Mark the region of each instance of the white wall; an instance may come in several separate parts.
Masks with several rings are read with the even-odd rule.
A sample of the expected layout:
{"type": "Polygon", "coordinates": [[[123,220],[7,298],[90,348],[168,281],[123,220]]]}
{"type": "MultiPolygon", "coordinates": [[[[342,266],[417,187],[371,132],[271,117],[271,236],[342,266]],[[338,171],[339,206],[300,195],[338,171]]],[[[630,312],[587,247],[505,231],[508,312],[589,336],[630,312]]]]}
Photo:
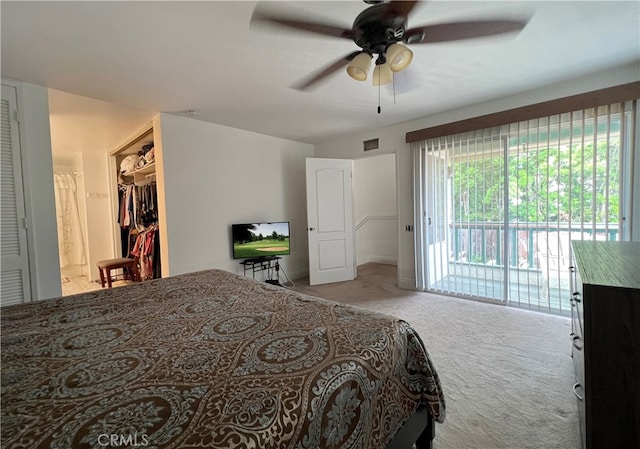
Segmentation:
{"type": "Polygon", "coordinates": [[[20,134],[23,169],[23,178],[29,239],[30,273],[32,284],[32,299],[43,299],[60,296],[61,292],[60,271],[57,241],[56,216],[49,120],[48,89],[45,87],[2,79],[3,82],[17,87],[20,122],[20,134]]]}
{"type": "MultiPolygon", "coordinates": [[[[405,225],[413,225],[413,217],[412,170],[410,158],[410,146],[404,141],[407,132],[510,109],[640,80],[640,63],[631,64],[519,94],[509,97],[446,112],[367,132],[357,133],[337,139],[331,140],[315,146],[314,157],[357,159],[363,157],[362,141],[379,137],[380,148],[374,154],[396,153],[398,209],[398,285],[407,288],[415,288],[414,239],[413,233],[404,231],[405,225]]],[[[398,96],[396,107],[402,107],[402,96],[398,96]]]]}
{"type": "Polygon", "coordinates": [[[160,171],[158,183],[164,185],[164,198],[165,210],[160,209],[166,229],[161,229],[163,276],[210,268],[219,268],[242,273],[240,264],[232,259],[231,244],[231,224],[258,221],[291,221],[291,255],[283,258],[281,265],[292,280],[308,274],[308,256],[306,222],[305,159],[312,156],[313,147],[310,145],[168,114],[160,114],[154,121],[154,133],[159,132],[160,144],[156,163],[160,171]]]}
{"type": "Polygon", "coordinates": [[[353,196],[354,200],[354,216],[357,265],[371,262],[397,264],[398,242],[395,155],[391,154],[386,154],[354,160],[353,196]]]}

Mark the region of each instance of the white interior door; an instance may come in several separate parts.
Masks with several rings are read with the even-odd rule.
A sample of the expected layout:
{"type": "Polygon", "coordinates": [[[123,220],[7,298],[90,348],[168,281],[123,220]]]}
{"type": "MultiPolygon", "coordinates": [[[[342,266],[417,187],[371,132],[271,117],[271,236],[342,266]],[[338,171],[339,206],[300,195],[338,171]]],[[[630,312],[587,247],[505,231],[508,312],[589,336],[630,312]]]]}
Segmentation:
{"type": "Polygon", "coordinates": [[[31,300],[29,265],[27,241],[26,220],[22,174],[20,144],[17,117],[17,100],[15,87],[2,85],[1,106],[1,162],[0,166],[1,200],[0,220],[1,224],[1,266],[0,305],[4,306],[12,304],[17,304],[31,300]]]}
{"type": "Polygon", "coordinates": [[[313,285],[351,280],[355,278],[354,240],[352,194],[352,180],[353,164],[352,160],[336,159],[306,158],[306,165],[308,237],[309,247],[309,272],[310,284],[313,285]]]}

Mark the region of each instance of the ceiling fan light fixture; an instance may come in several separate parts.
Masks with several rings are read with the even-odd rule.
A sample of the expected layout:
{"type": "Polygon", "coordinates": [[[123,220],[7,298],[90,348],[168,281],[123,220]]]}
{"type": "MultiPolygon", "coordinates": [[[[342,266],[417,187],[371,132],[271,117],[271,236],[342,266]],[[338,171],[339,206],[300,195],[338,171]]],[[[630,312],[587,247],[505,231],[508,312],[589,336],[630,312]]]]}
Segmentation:
{"type": "Polygon", "coordinates": [[[388,61],[383,64],[376,65],[373,72],[372,77],[372,85],[375,86],[383,85],[391,83],[393,79],[393,73],[391,69],[388,61]]]}
{"type": "Polygon", "coordinates": [[[350,62],[346,69],[349,76],[355,80],[359,81],[363,81],[367,79],[367,75],[369,71],[371,64],[372,56],[365,52],[361,52],[350,62]]]}
{"type": "Polygon", "coordinates": [[[397,43],[394,43],[387,48],[386,54],[387,60],[390,66],[390,70],[394,72],[399,72],[403,70],[408,67],[411,62],[413,58],[413,54],[411,50],[405,46],[397,43]]]}

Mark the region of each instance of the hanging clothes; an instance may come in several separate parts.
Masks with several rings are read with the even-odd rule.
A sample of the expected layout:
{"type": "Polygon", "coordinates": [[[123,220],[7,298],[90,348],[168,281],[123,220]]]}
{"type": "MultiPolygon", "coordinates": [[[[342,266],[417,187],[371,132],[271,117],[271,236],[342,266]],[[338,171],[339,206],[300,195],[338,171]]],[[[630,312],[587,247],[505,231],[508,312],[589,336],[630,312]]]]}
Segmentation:
{"type": "Polygon", "coordinates": [[[159,266],[159,244],[155,243],[159,240],[157,236],[158,230],[158,225],[153,225],[144,229],[138,233],[135,243],[131,252],[134,256],[138,258],[140,267],[140,275],[143,280],[161,277],[159,266]]]}
{"type": "Polygon", "coordinates": [[[81,224],[78,203],[77,194],[76,175],[72,173],[54,173],[54,191],[57,216],[58,241],[60,265],[61,268],[71,265],[82,265],[86,264],[86,260],[84,244],[84,236],[81,224]]]}
{"type": "Polygon", "coordinates": [[[120,184],[118,190],[119,199],[118,222],[121,228],[121,242],[122,256],[126,257],[128,253],[129,244],[128,240],[129,230],[133,228],[141,230],[158,223],[157,196],[156,182],[152,182],[144,185],[124,184],[120,184]]]}
{"type": "Polygon", "coordinates": [[[124,211],[125,197],[127,193],[127,186],[123,184],[118,184],[118,202],[119,206],[118,213],[118,221],[120,231],[121,251],[121,257],[128,257],[130,250],[131,246],[129,242],[130,228],[124,226],[124,211]]]}
{"type": "Polygon", "coordinates": [[[157,200],[157,191],[155,183],[143,185],[134,185],[132,184],[124,186],[124,190],[119,195],[120,202],[118,222],[121,227],[129,228],[134,226],[140,229],[148,226],[158,221],[157,200]]]}

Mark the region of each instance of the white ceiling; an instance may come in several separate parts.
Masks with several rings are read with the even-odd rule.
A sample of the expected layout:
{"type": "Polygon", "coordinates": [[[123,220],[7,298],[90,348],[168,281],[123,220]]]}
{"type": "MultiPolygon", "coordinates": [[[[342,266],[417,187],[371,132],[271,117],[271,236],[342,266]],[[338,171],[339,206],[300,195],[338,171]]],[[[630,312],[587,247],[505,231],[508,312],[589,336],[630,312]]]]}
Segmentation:
{"type": "MultiPolygon", "coordinates": [[[[520,34],[448,43],[411,46],[415,56],[412,65],[398,76],[395,103],[392,90],[385,85],[379,94],[383,113],[377,114],[378,90],[368,82],[357,83],[341,71],[309,93],[295,90],[289,87],[324,66],[357,49],[352,41],[290,31],[250,27],[250,19],[257,2],[242,1],[42,2],[1,2],[1,76],[58,89],[50,94],[53,143],[58,151],[83,144],[102,151],[113,148],[158,112],[200,111],[198,119],[313,144],[342,134],[389,125],[472,104],[483,102],[640,60],[640,1],[585,1],[431,1],[418,4],[410,17],[408,27],[444,22],[490,18],[532,18],[520,34]],[[401,91],[404,84],[413,87],[407,92],[401,91]]],[[[289,13],[310,20],[323,20],[349,29],[355,16],[369,5],[359,0],[335,2],[319,1],[260,2],[261,11],[289,13]]]]}

